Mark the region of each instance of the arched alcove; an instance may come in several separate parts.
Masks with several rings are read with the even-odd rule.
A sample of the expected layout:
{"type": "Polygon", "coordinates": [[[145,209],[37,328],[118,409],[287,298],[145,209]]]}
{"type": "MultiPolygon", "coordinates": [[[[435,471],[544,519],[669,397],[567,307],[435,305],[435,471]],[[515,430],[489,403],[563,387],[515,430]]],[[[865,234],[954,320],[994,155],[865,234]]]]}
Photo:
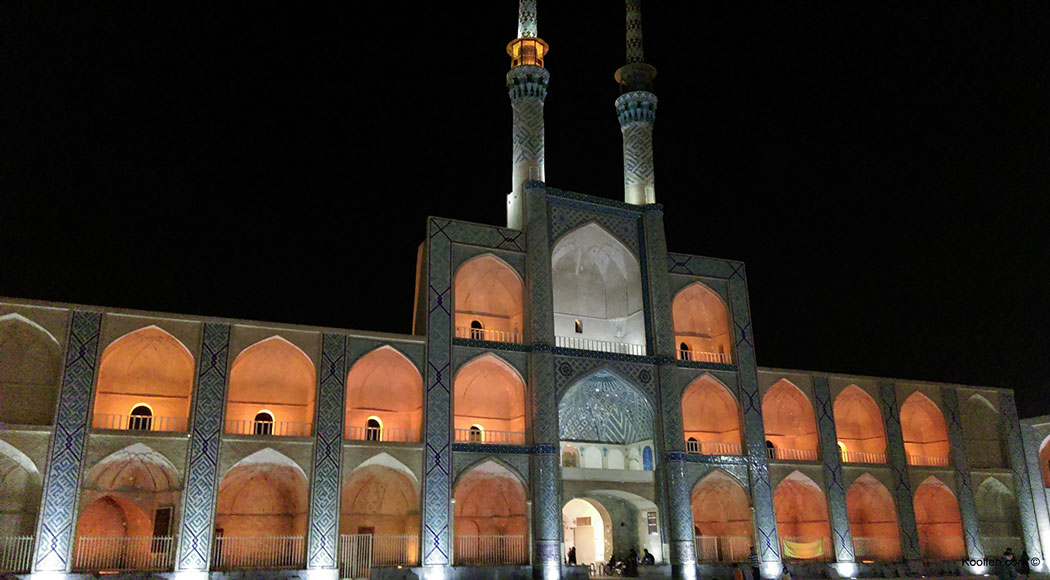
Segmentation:
{"type": "Polygon", "coordinates": [[[96,387],[93,422],[93,428],[171,431],[181,432],[187,430],[191,396],[194,377],[194,360],[192,354],[179,340],[157,326],[148,326],[125,334],[108,345],[101,356],[96,387]],[[136,417],[144,416],[143,409],[149,410],[149,421],[136,417]]]}
{"type": "Polygon", "coordinates": [[[15,425],[49,425],[53,423],[62,365],[62,353],[58,341],[46,330],[34,322],[16,313],[0,315],[0,401],[19,401],[18,405],[0,404],[0,423],[15,425]]]}
{"type": "Polygon", "coordinates": [[[528,512],[526,488],[520,478],[501,463],[488,459],[472,467],[458,478],[454,490],[454,524],[455,542],[454,560],[459,565],[523,564],[528,562],[528,512]]]}
{"type": "Polygon", "coordinates": [[[679,345],[678,354],[679,359],[685,360],[724,363],[732,363],[731,347],[732,343],[729,331],[729,319],[726,305],[718,295],[704,284],[695,281],[677,293],[672,302],[672,312],[675,337],[675,342],[679,345]]]}
{"type": "Polygon", "coordinates": [[[522,339],[523,321],[523,281],[513,268],[501,259],[491,254],[483,254],[464,263],[455,274],[454,288],[456,337],[470,339],[520,343],[522,339]]]}
{"type": "Polygon", "coordinates": [[[945,560],[959,560],[966,556],[961,516],[957,499],[950,489],[936,477],[930,476],[919,485],[914,495],[914,511],[918,532],[921,552],[924,559],[945,560]]]}
{"type": "Polygon", "coordinates": [[[771,385],[762,399],[762,417],[767,441],[772,443],[771,458],[791,460],[817,460],[818,437],[814,413],[809,398],[796,386],[784,378],[771,385]]]}
{"type": "Polygon", "coordinates": [[[918,465],[946,466],[949,462],[949,451],[950,447],[945,420],[941,411],[933,401],[923,393],[916,391],[906,399],[900,410],[902,433],[909,464],[918,465]]]}
{"type": "Polygon", "coordinates": [[[612,539],[608,533],[610,526],[610,516],[601,504],[593,500],[585,498],[572,498],[562,507],[563,530],[566,552],[572,548],[576,548],[576,564],[581,565],[602,565],[608,560],[607,546],[611,547],[612,539]]]}
{"type": "Polygon", "coordinates": [[[740,414],[736,399],[722,383],[706,373],[692,382],[684,391],[682,397],[682,415],[684,435],[688,443],[690,439],[696,440],[694,444],[687,443],[687,451],[708,455],[741,455],[741,443],[740,414]]]}
{"type": "Polygon", "coordinates": [[[720,469],[714,469],[702,478],[692,490],[691,500],[694,528],[697,534],[696,545],[698,561],[745,561],[752,546],[752,518],[748,496],[740,482],[720,469]]]}
{"type": "Polygon", "coordinates": [[[1019,512],[1017,502],[1013,493],[1006,485],[994,477],[987,477],[978,487],[975,494],[975,501],[979,522],[981,536],[1001,538],[1006,537],[1015,538],[1020,536],[1019,512]]]}
{"type": "Polygon", "coordinates": [[[823,490],[808,477],[795,470],[777,485],[773,500],[777,523],[777,530],[782,548],[782,556],[788,560],[826,560],[832,556],[827,502],[823,490]]]}
{"type": "Polygon", "coordinates": [[[886,438],[881,412],[877,404],[869,394],[855,385],[849,385],[839,393],[834,402],[833,409],[836,432],[843,461],[854,463],[886,463],[886,438]]]}
{"type": "Polygon", "coordinates": [[[646,341],[640,266],[637,257],[618,240],[593,221],[559,238],[552,250],[552,277],[555,332],[559,346],[633,354],[645,354],[646,341]]]}
{"type": "Polygon", "coordinates": [[[364,534],[371,536],[372,556],[371,565],[378,566],[414,565],[418,562],[419,542],[419,486],[416,477],[406,466],[387,454],[379,454],[362,463],[347,478],[342,487],[340,509],[340,535],[364,534]]]}
{"type": "Polygon", "coordinates": [[[37,468],[30,458],[9,443],[0,440],[0,536],[32,536],[35,531],[41,493],[41,476],[37,468]]]}
{"type": "Polygon", "coordinates": [[[454,419],[456,434],[456,441],[477,442],[478,437],[471,438],[470,427],[479,426],[480,443],[524,444],[525,422],[525,385],[520,375],[509,363],[492,354],[484,354],[463,365],[455,375],[454,384],[454,419]]]}
{"type": "Polygon", "coordinates": [[[888,561],[898,561],[901,556],[901,549],[895,503],[891,495],[884,485],[872,476],[866,473],[859,476],[848,489],[846,503],[855,556],[861,560],[888,561]]]}
{"type": "Polygon", "coordinates": [[[574,468],[581,467],[580,462],[580,455],[578,450],[573,446],[569,445],[564,447],[562,450],[562,467],[569,467],[574,468]]]}
{"type": "Polygon", "coordinates": [[[961,413],[964,441],[968,461],[971,468],[999,468],[1004,467],[1005,450],[1001,438],[1001,414],[990,401],[981,395],[975,394],[965,400],[961,408],[961,413]]]}
{"type": "Polygon", "coordinates": [[[346,414],[346,435],[348,439],[408,442],[419,441],[422,422],[422,378],[416,367],[401,353],[389,346],[383,346],[363,356],[352,366],[347,379],[346,414]],[[368,430],[370,418],[381,425],[378,433],[368,430]]]}
{"type": "Polygon", "coordinates": [[[311,436],[316,386],[315,368],[308,355],[281,336],[272,336],[245,349],[236,357],[231,368],[227,401],[227,414],[226,433],[289,436],[311,436]],[[267,429],[258,429],[254,418],[265,410],[273,417],[273,424],[267,429]]]}
{"type": "MultiPolygon", "coordinates": [[[[603,446],[608,449],[616,449],[622,453],[628,446],[653,440],[653,419],[652,408],[647,399],[639,390],[617,374],[605,369],[600,369],[576,381],[564,394],[558,405],[559,421],[559,436],[562,441],[597,442],[608,444],[603,446]]],[[[589,454],[594,447],[588,447],[585,453],[585,465],[590,468],[589,454]]]]}
{"type": "Polygon", "coordinates": [[[1050,487],[1050,435],[1042,441],[1039,450],[1039,461],[1044,487],[1050,487]]]}

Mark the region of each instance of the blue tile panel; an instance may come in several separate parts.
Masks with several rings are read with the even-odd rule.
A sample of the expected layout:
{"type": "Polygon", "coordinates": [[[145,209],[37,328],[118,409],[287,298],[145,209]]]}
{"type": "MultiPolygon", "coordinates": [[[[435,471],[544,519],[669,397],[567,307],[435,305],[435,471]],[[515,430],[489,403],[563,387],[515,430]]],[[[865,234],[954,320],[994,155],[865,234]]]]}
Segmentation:
{"type": "Polygon", "coordinates": [[[346,366],[347,341],[343,335],[325,333],[323,336],[315,428],[316,440],[314,451],[310,501],[310,523],[307,546],[307,567],[313,569],[333,569],[338,567],[337,561],[341,460],[341,447],[344,413],[344,398],[347,373],[346,366]]]}
{"type": "Polygon", "coordinates": [[[846,505],[846,494],[834,420],[833,403],[830,397],[828,380],[826,376],[813,376],[813,383],[821,450],[824,462],[824,483],[830,510],[831,529],[837,562],[854,562],[854,555],[852,538],[849,528],[849,520],[846,505]]]}
{"type": "Polygon", "coordinates": [[[1039,554],[1042,550],[1038,531],[1038,527],[1035,509],[1033,502],[1033,491],[1028,476],[1027,465],[1014,396],[1012,392],[1003,392],[1000,397],[1000,406],[1002,412],[1006,443],[1009,455],[1009,462],[1013,478],[1020,515],[1020,520],[1026,548],[1029,554],[1039,554]]]}
{"type": "Polygon", "coordinates": [[[956,392],[954,388],[945,386],[940,389],[941,397],[948,429],[952,460],[956,482],[956,490],[962,519],[965,543],[968,557],[978,559],[983,558],[984,554],[980,537],[979,526],[971,480],[956,392]]]}
{"type": "Polygon", "coordinates": [[[74,310],[72,316],[66,350],[59,402],[49,449],[38,524],[35,555],[33,565],[34,572],[67,572],[70,568],[76,517],[76,507],[90,413],[90,406],[102,317],[100,313],[74,310]]]}
{"type": "Polygon", "coordinates": [[[885,431],[887,439],[887,454],[892,474],[893,494],[896,506],[899,531],[903,558],[907,560],[916,560],[920,558],[917,528],[915,520],[913,495],[908,474],[906,449],[905,451],[894,382],[879,380],[879,404],[885,424],[885,431]]]}
{"type": "Polygon", "coordinates": [[[215,501],[218,484],[218,454],[222,428],[229,353],[230,325],[218,323],[205,323],[197,377],[192,404],[192,419],[186,480],[184,485],[182,517],[180,523],[175,567],[177,571],[208,571],[213,532],[215,501]]]}

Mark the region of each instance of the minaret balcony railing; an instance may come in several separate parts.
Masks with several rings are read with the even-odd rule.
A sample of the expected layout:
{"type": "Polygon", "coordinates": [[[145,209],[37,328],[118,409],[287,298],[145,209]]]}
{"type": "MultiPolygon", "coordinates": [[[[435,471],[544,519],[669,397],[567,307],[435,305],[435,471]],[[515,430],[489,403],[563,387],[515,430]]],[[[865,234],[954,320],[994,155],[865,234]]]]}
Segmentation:
{"type": "Polygon", "coordinates": [[[93,414],[92,429],[99,429],[139,431],[188,432],[188,417],[159,417],[136,415],[108,414],[93,414]]]}
{"type": "Polygon", "coordinates": [[[697,535],[695,539],[696,554],[698,562],[740,562],[747,561],[750,553],[751,544],[751,538],[744,536],[709,536],[697,535]]]}
{"type": "Polygon", "coordinates": [[[769,459],[780,460],[803,461],[816,461],[818,457],[816,449],[803,449],[777,448],[767,447],[769,459]]]}
{"type": "Polygon", "coordinates": [[[686,441],[686,446],[687,452],[691,454],[708,455],[730,455],[737,456],[741,455],[741,447],[740,443],[720,442],[694,441],[686,441]]]}
{"type": "Polygon", "coordinates": [[[456,535],[454,539],[454,550],[453,557],[455,565],[466,566],[524,565],[529,563],[529,550],[526,536],[506,535],[456,535]]]}
{"type": "Polygon", "coordinates": [[[173,536],[157,536],[153,537],[77,537],[76,542],[72,570],[80,572],[118,571],[123,572],[165,571],[173,569],[173,561],[175,542],[173,536]]]}
{"type": "Polygon", "coordinates": [[[455,338],[466,339],[519,344],[522,343],[522,332],[517,332],[505,331],[490,329],[482,329],[456,326],[455,331],[455,338]]]}
{"type": "Polygon", "coordinates": [[[949,465],[949,457],[945,456],[936,456],[914,455],[908,454],[908,464],[915,466],[924,466],[945,467],[949,465]]]}
{"type": "Polygon", "coordinates": [[[781,537],[780,542],[783,559],[791,561],[830,561],[834,556],[831,549],[831,537],[781,537]]]}
{"type": "Polygon", "coordinates": [[[719,353],[688,350],[678,350],[678,359],[683,361],[700,362],[706,362],[724,364],[732,364],[731,356],[726,353],[719,353]]]}
{"type": "Polygon", "coordinates": [[[645,345],[607,341],[577,337],[567,336],[556,336],[556,346],[559,347],[610,353],[643,356],[647,353],[645,345]]]}
{"type": "Polygon", "coordinates": [[[279,436],[296,437],[308,437],[312,435],[312,423],[296,422],[283,422],[248,420],[227,420],[225,434],[279,436]]]}
{"type": "Polygon", "coordinates": [[[244,569],[303,569],[305,562],[305,536],[217,536],[214,541],[213,558],[213,568],[219,570],[244,569]]]}
{"type": "Polygon", "coordinates": [[[460,443],[473,443],[492,444],[515,445],[525,445],[525,432],[519,432],[488,430],[480,431],[476,429],[455,429],[455,442],[460,443]]]}
{"type": "Polygon", "coordinates": [[[883,464],[887,462],[886,454],[882,452],[872,452],[852,451],[840,450],[841,460],[846,463],[856,463],[883,464]]]}
{"type": "Polygon", "coordinates": [[[345,438],[348,440],[360,441],[383,442],[415,443],[420,441],[420,430],[416,429],[398,428],[383,427],[383,428],[347,425],[346,429],[345,438]]]}
{"type": "Polygon", "coordinates": [[[0,573],[28,573],[31,569],[33,553],[33,536],[0,536],[0,573]]]}

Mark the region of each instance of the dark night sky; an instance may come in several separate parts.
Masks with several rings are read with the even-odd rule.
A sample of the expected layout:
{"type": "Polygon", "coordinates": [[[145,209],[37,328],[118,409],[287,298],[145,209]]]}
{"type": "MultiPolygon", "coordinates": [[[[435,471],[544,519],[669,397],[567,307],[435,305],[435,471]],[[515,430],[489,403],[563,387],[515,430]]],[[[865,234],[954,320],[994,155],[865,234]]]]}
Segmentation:
{"type": "MultiPolygon", "coordinates": [[[[349,2],[321,9],[257,3],[77,3],[38,0],[0,3],[0,296],[397,332],[409,332],[415,255],[428,214],[503,226],[509,185],[510,113],[502,78],[510,64],[503,47],[515,36],[516,2],[440,3],[349,2]]],[[[746,261],[760,365],[1017,388],[1022,417],[1050,412],[1050,241],[1046,225],[1050,206],[1050,4],[986,2],[650,2],[645,14],[647,60],[658,68],[657,199],[664,204],[670,250],[746,261]]],[[[548,183],[556,187],[622,200],[620,138],[612,104],[619,91],[611,76],[623,60],[623,7],[619,1],[540,2],[540,35],[550,43],[551,85],[546,107],[548,183]]]]}

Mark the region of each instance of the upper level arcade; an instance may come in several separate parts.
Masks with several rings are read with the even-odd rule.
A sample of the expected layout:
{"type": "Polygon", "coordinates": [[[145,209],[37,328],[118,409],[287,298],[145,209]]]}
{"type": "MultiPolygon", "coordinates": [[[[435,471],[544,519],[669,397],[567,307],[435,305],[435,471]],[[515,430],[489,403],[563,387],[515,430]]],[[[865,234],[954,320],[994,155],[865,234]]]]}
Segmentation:
{"type": "Polygon", "coordinates": [[[226,434],[305,437],[312,435],[312,428],[316,387],[316,372],[312,360],[298,347],[279,335],[273,335],[246,348],[237,355],[231,367],[227,397],[226,434]]]}
{"type": "Polygon", "coordinates": [[[353,363],[347,376],[345,422],[345,438],[351,440],[377,442],[420,442],[423,413],[422,378],[416,366],[402,353],[391,346],[385,345],[366,354],[353,363]]]}
{"type": "Polygon", "coordinates": [[[672,303],[672,313],[677,355],[680,360],[710,362],[728,364],[733,362],[731,347],[732,341],[730,333],[728,309],[723,300],[710,288],[699,282],[695,282],[680,290],[674,297],[672,303]]]}
{"type": "Polygon", "coordinates": [[[453,287],[455,307],[454,320],[456,338],[500,342],[521,343],[523,339],[524,323],[523,282],[521,276],[507,263],[490,252],[465,261],[457,270],[453,287]]]}

